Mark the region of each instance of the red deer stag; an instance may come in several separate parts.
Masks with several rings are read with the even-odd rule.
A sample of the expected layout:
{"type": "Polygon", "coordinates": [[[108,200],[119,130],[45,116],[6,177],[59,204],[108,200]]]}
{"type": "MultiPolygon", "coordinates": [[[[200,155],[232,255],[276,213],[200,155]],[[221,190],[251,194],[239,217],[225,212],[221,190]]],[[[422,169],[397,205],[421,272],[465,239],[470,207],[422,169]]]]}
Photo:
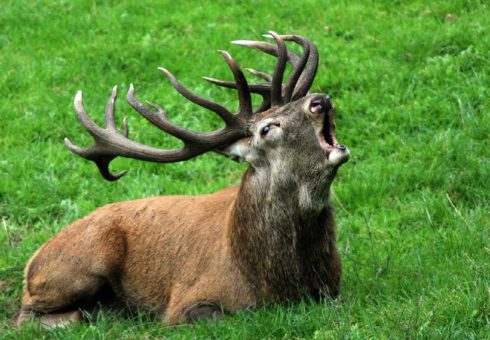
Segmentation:
{"type": "Polygon", "coordinates": [[[182,161],[212,151],[249,164],[240,185],[228,188],[213,194],[197,196],[163,196],[107,205],[68,226],[47,242],[33,255],[26,267],[22,306],[16,323],[21,324],[33,316],[48,326],[59,326],[81,318],[80,309],[88,307],[109,291],[126,306],[139,306],[156,312],[169,326],[208,317],[220,318],[223,313],[260,305],[265,302],[294,301],[306,294],[317,298],[325,295],[336,296],[339,291],[341,264],[336,248],[335,225],[330,198],[330,187],[339,166],[348,160],[349,150],[338,143],[335,136],[334,107],[328,95],[308,92],[317,72],[318,54],[316,46],[303,37],[295,35],[280,35],[270,32],[275,44],[256,41],[233,41],[239,45],[250,47],[278,58],[272,76],[250,69],[251,73],[261,79],[260,83],[248,84],[239,66],[227,52],[220,51],[233,75],[234,81],[204,78],[211,83],[236,90],[239,102],[238,113],[233,114],[224,107],[194,94],[186,88],[166,69],[160,69],[179,93],[192,102],[216,113],[225,122],[225,128],[212,132],[194,132],[173,124],[162,107],[148,102],[149,108],[136,99],[133,86],[128,89],[127,100],[132,107],[157,127],[184,142],[182,148],[170,150],[154,148],[129,140],[126,122],[122,133],[115,128],[114,107],[117,92],[115,87],[105,109],[105,128],[98,127],[84,111],[81,91],[76,94],[74,105],[79,121],[95,140],[94,145],[83,150],[65,138],[66,147],[81,157],[95,162],[104,178],[111,181],[119,178],[125,173],[113,174],[109,171],[109,162],[118,156],[163,163],[182,161]],[[287,49],[285,41],[301,45],[302,51],[299,55],[287,49]],[[259,94],[263,100],[255,112],[252,106],[251,94],[259,94]],[[288,78],[283,84],[283,76],[288,63],[293,66],[288,78]]]}

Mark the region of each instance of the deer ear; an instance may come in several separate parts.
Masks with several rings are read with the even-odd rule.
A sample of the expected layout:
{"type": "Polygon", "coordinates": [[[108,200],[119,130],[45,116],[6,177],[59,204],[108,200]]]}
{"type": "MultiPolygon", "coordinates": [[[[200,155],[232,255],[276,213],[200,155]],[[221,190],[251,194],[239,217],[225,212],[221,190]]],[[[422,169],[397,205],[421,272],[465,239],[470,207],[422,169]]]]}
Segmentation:
{"type": "Polygon", "coordinates": [[[225,147],[213,150],[215,152],[225,156],[233,160],[238,162],[242,162],[246,161],[247,156],[250,151],[250,138],[243,138],[225,147]]]}

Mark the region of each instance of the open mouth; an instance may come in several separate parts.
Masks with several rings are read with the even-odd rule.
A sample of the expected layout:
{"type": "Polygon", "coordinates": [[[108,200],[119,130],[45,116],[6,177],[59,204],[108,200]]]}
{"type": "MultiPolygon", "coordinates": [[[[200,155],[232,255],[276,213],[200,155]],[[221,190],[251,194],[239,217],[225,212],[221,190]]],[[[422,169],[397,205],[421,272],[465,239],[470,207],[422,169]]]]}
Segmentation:
{"type": "Polygon", "coordinates": [[[330,100],[329,97],[323,95],[315,98],[309,103],[309,109],[311,113],[316,115],[316,118],[323,118],[322,124],[320,129],[316,125],[317,136],[321,149],[323,150],[329,165],[337,167],[346,162],[349,158],[350,152],[346,146],[339,144],[335,135],[334,111],[335,107],[330,100]]]}
{"type": "Polygon", "coordinates": [[[320,141],[320,145],[324,151],[328,154],[329,153],[335,148],[341,148],[339,149],[345,148],[344,146],[340,145],[339,144],[335,136],[333,124],[329,121],[328,117],[325,117],[322,130],[320,131],[320,135],[319,137],[320,141]]]}

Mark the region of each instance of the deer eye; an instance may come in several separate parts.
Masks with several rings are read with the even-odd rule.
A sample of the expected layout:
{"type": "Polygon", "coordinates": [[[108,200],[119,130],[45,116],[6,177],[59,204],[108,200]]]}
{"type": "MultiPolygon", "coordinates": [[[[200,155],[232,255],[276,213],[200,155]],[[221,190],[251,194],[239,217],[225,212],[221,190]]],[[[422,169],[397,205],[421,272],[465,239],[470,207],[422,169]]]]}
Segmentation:
{"type": "Polygon", "coordinates": [[[268,125],[264,127],[261,130],[261,135],[263,136],[267,135],[267,134],[270,130],[270,126],[268,125]]]}

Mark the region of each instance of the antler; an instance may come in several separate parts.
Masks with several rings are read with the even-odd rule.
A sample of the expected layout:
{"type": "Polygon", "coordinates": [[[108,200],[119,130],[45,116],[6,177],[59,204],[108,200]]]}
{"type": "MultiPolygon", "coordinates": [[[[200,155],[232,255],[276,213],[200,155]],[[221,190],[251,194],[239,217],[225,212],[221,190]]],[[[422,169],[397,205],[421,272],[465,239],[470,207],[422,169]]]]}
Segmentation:
{"type": "Polygon", "coordinates": [[[248,125],[254,114],[268,109],[272,106],[282,105],[305,96],[312,84],[318,67],[318,53],[315,45],[304,38],[296,35],[280,35],[270,31],[266,37],[271,37],[276,41],[275,45],[266,42],[238,40],[232,43],[256,49],[277,57],[276,67],[272,76],[252,69],[246,70],[267,82],[249,85],[236,61],[225,51],[220,51],[233,74],[234,81],[226,81],[205,77],[203,79],[220,86],[236,89],[238,94],[239,106],[235,115],[222,106],[195,94],[186,88],[165,68],[160,69],[179,93],[192,102],[216,113],[226,123],[224,128],[211,132],[196,132],[177,126],[170,121],[166,111],[155,103],[146,102],[153,110],[140,103],[135,97],[133,85],[131,83],[126,99],[132,107],[155,126],[182,141],[184,145],[177,149],[161,149],[141,144],[128,138],[128,127],[125,119],[123,133],[116,129],[114,119],[114,107],[117,94],[117,87],[114,88],[106,107],[105,115],[106,127],[102,128],[95,124],[84,111],[82,100],[82,94],[80,90],[75,97],[74,104],[78,119],[94,140],[95,144],[87,148],[81,148],[73,144],[69,139],[65,137],[65,144],[71,151],[88,160],[94,161],[105,179],[113,181],[123,176],[126,172],[112,174],[109,170],[109,163],[118,156],[154,162],[166,163],[186,160],[212,150],[218,150],[249,134],[248,125]],[[303,46],[303,54],[299,56],[286,48],[284,41],[291,41],[303,46]],[[254,113],[252,106],[251,93],[262,95],[263,101],[254,113]],[[293,65],[293,70],[286,84],[282,84],[286,63],[293,65]]]}
{"type": "MultiPolygon", "coordinates": [[[[276,45],[260,41],[252,41],[242,40],[232,41],[236,44],[256,49],[274,56],[278,58],[273,76],[271,77],[261,72],[250,69],[248,71],[262,79],[266,80],[266,83],[256,84],[249,85],[250,91],[262,96],[263,100],[261,104],[255,113],[261,112],[268,109],[272,106],[284,104],[298,99],[306,95],[312,84],[317,71],[319,58],[317,49],[315,45],[303,37],[295,35],[279,35],[274,32],[270,32],[266,37],[272,38],[276,41],[276,45]],[[291,41],[303,46],[303,51],[301,57],[291,51],[286,49],[284,41],[291,41]],[[286,63],[290,63],[294,68],[286,84],[281,83],[286,63]]],[[[206,80],[219,86],[236,89],[237,87],[234,81],[226,81],[205,77],[206,80]]]]}
{"type": "Polygon", "coordinates": [[[225,122],[226,126],[219,130],[211,132],[195,132],[178,126],[169,121],[166,111],[161,107],[153,103],[147,102],[155,111],[148,108],[138,101],[134,94],[134,88],[131,83],[127,96],[127,100],[131,106],[149,121],[160,129],[179,139],[184,143],[183,147],[176,149],[160,149],[144,145],[128,139],[128,128],[125,120],[123,134],[116,129],[114,119],[115,113],[114,107],[117,94],[117,87],[113,88],[112,94],[106,106],[105,115],[106,127],[102,128],[96,125],[85,112],[82,101],[82,94],[80,90],[75,97],[74,104],[78,119],[83,126],[92,136],[95,142],[93,146],[83,149],[73,144],[69,139],[65,137],[65,144],[71,151],[88,160],[94,161],[105,179],[112,181],[116,180],[124,175],[125,171],[113,175],[109,170],[109,163],[118,156],[154,162],[164,163],[182,161],[192,158],[204,153],[227,145],[249,134],[248,123],[253,114],[251,96],[247,82],[239,66],[227,52],[220,51],[234,76],[236,88],[238,92],[239,104],[237,114],[233,114],[222,106],[199,96],[191,92],[181,84],[177,80],[167,69],[160,68],[176,90],[190,101],[214,112],[225,122]]]}

